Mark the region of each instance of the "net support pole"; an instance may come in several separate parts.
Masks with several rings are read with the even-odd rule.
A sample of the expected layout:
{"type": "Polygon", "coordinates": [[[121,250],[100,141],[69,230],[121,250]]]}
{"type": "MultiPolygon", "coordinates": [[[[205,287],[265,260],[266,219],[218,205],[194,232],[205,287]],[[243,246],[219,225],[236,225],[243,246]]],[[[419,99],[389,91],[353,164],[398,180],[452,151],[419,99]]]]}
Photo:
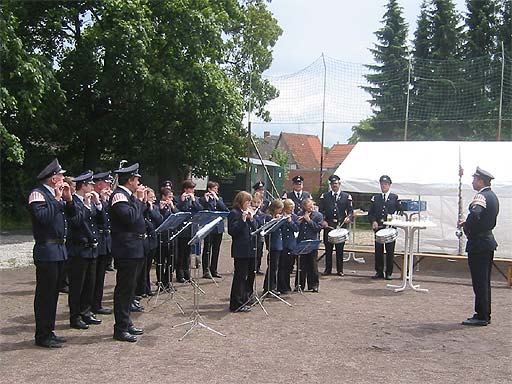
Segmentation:
{"type": "Polygon", "coordinates": [[[502,114],[503,98],[504,78],[505,58],[504,45],[502,40],[501,44],[502,62],[501,75],[500,96],[499,108],[498,125],[497,141],[501,141],[502,120],[502,114]]]}
{"type": "Polygon", "coordinates": [[[248,137],[247,142],[247,151],[246,160],[247,158],[245,174],[246,182],[246,191],[251,191],[251,185],[250,160],[249,162],[252,145],[252,136],[251,121],[252,99],[252,63],[249,66],[249,84],[248,107],[248,114],[247,133],[248,137]]]}
{"type": "Polygon", "coordinates": [[[411,70],[412,66],[411,57],[409,57],[408,64],[408,78],[407,83],[406,104],[405,114],[404,133],[404,141],[407,141],[408,129],[409,109],[410,94],[411,82],[411,70]]]}
{"type": "Polygon", "coordinates": [[[322,111],[322,121],[321,134],[320,163],[319,186],[319,191],[321,191],[322,187],[323,166],[324,158],[324,147],[325,125],[325,112],[326,90],[326,67],[324,54],[322,52],[322,61],[324,70],[323,83],[323,88],[322,111]]]}

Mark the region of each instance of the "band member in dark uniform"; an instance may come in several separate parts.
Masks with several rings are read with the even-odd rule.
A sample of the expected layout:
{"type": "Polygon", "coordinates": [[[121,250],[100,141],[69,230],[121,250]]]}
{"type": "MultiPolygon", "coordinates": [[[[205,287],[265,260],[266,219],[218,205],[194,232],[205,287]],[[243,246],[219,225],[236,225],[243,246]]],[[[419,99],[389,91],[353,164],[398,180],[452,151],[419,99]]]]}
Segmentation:
{"type": "MultiPolygon", "coordinates": [[[[312,199],[305,199],[303,202],[303,215],[298,218],[299,228],[298,242],[305,240],[318,240],[320,231],[322,230],[324,218],[320,212],[315,211],[314,203],[312,199]]],[[[299,268],[301,269],[300,280],[299,282],[296,274],[295,284],[296,290],[300,283],[300,286],[303,290],[307,280],[308,289],[314,292],[318,292],[319,286],[318,264],[317,259],[318,252],[316,250],[308,254],[301,255],[299,268]]]]}
{"type": "Polygon", "coordinates": [[[252,294],[254,278],[255,263],[255,258],[254,254],[256,250],[253,244],[251,233],[256,229],[256,224],[253,217],[253,212],[250,208],[252,195],[245,191],[241,191],[235,197],[233,203],[233,208],[230,212],[228,218],[228,232],[232,238],[231,255],[234,260],[234,272],[230,298],[230,311],[247,312],[251,310],[249,306],[244,306],[252,294]]]}
{"type": "Polygon", "coordinates": [[[146,205],[146,208],[144,212],[144,217],[146,224],[146,231],[147,237],[144,241],[145,262],[144,263],[139,278],[136,290],[136,295],[143,297],[145,297],[153,295],[151,288],[151,280],[150,273],[153,260],[159,246],[157,236],[155,230],[163,221],[163,218],[157,205],[155,205],[156,197],[154,191],[150,188],[146,188],[143,201],[146,205]]]}
{"type": "MultiPolygon", "coordinates": [[[[267,215],[261,211],[261,206],[263,201],[260,193],[255,193],[252,197],[251,203],[250,205],[257,228],[264,224],[266,219],[267,215]]],[[[265,274],[261,271],[261,263],[263,255],[264,244],[264,240],[262,236],[256,236],[255,240],[257,249],[256,272],[257,275],[261,275],[265,274]]]]}
{"type": "MultiPolygon", "coordinates": [[[[158,282],[162,283],[162,287],[165,289],[169,288],[169,284],[172,280],[172,276],[175,266],[175,249],[174,242],[169,241],[172,235],[169,230],[161,233],[161,246],[157,251],[155,256],[157,280],[158,282]]],[[[159,203],[160,213],[164,221],[170,215],[179,212],[177,208],[177,203],[173,191],[173,185],[171,181],[165,181],[161,189],[161,197],[159,203]]]]}
{"type": "Polygon", "coordinates": [[[129,167],[121,168],[115,171],[118,175],[119,186],[113,192],[109,200],[112,238],[112,253],[117,271],[116,276],[116,285],[114,291],[114,309],[115,323],[113,336],[115,340],[133,342],[138,341],[136,336],[144,333],[143,329],[135,327],[130,318],[130,309],[135,290],[137,277],[144,261],[144,239],[146,235],[146,229],[144,217],[145,205],[142,201],[144,197],[144,187],[140,186],[139,180],[141,176],[138,172],[139,164],[135,163],[129,167]]]}
{"type": "MultiPolygon", "coordinates": [[[[61,279],[60,292],[68,294],[69,292],[69,284],[68,271],[69,267],[68,265],[69,261],[69,257],[64,263],[64,265],[61,279]]],[[[75,191],[76,184],[73,177],[69,175],[68,175],[64,177],[64,183],[68,184],[72,195],[76,192],[75,191]]]]}
{"type": "MultiPolygon", "coordinates": [[[[190,280],[190,260],[191,248],[188,243],[197,229],[193,223],[178,236],[178,256],[176,262],[176,277],[177,281],[183,283],[190,280]]],[[[179,199],[177,206],[180,212],[191,212],[192,215],[202,210],[203,208],[199,202],[199,200],[195,195],[195,189],[196,185],[192,180],[188,179],[183,181],[182,186],[182,193],[179,199]]]]}
{"type": "Polygon", "coordinates": [[[98,255],[98,223],[103,224],[103,217],[100,212],[103,207],[99,196],[93,189],[93,171],[87,171],[74,178],[76,185],[76,191],[73,197],[78,214],[70,221],[70,231],[68,251],[70,259],[69,264],[69,281],[70,285],[68,298],[70,313],[70,327],[77,329],[88,329],[90,324],[101,324],[101,320],[96,318],[91,310],[93,299],[97,269],[96,263],[98,255]]]}
{"type": "MultiPolygon", "coordinates": [[[[283,227],[281,227],[267,235],[267,243],[269,246],[269,250],[267,268],[263,285],[263,292],[271,291],[275,295],[280,295],[280,293],[277,289],[277,281],[278,269],[280,256],[283,250],[283,233],[282,231],[283,227]]],[[[284,206],[282,200],[278,199],[272,201],[267,212],[269,216],[269,219],[281,218],[282,216],[284,206]]]]}
{"type": "MultiPolygon", "coordinates": [[[[386,221],[388,214],[394,214],[401,211],[399,199],[397,195],[390,192],[390,187],[392,183],[390,177],[386,175],[382,175],[379,179],[380,187],[382,193],[374,195],[371,199],[371,206],[368,213],[368,218],[374,232],[384,228],[383,221],[386,221]]],[[[390,280],[393,272],[393,262],[394,258],[395,240],[386,244],[375,242],[375,268],[376,274],[371,278],[376,279],[385,279],[390,280]],[[386,250],[386,272],[384,276],[384,247],[386,250]]]]}
{"type": "Polygon", "coordinates": [[[262,200],[262,204],[260,208],[261,212],[265,213],[265,215],[270,204],[270,200],[266,197],[265,183],[263,181],[259,180],[253,186],[254,194],[259,193],[261,196],[262,200]]]}
{"type": "Polygon", "coordinates": [[[491,189],[491,180],[495,178],[488,172],[478,167],[473,175],[473,180],[472,185],[474,190],[478,192],[473,199],[469,207],[469,213],[465,222],[460,222],[458,226],[462,226],[467,239],[466,249],[475,297],[475,314],[462,322],[463,325],[476,326],[485,326],[491,323],[491,274],[494,252],[498,246],[493,235],[492,231],[496,225],[497,218],[499,211],[499,200],[495,194],[491,189]]]}
{"type": "Polygon", "coordinates": [[[290,199],[294,202],[295,206],[294,211],[295,215],[299,216],[303,214],[302,207],[302,202],[306,199],[311,197],[310,193],[303,190],[303,185],[304,179],[301,175],[297,175],[292,179],[293,185],[293,191],[287,192],[286,197],[290,199]]]}
{"type": "Polygon", "coordinates": [[[53,348],[59,348],[66,340],[62,337],[57,336],[54,332],[57,305],[62,272],[64,263],[67,258],[67,251],[65,244],[67,233],[67,220],[75,216],[76,211],[69,185],[63,181],[65,172],[59,164],[59,160],[55,159],[42,170],[36,178],[43,184],[31,191],[28,200],[28,209],[30,213],[35,244],[33,250],[33,257],[36,270],[36,284],[34,302],[35,326],[35,344],[40,347],[53,348]]]}
{"type": "Polygon", "coordinates": [[[108,205],[108,200],[112,192],[111,187],[113,180],[110,171],[93,174],[93,179],[95,192],[99,194],[102,206],[102,208],[98,213],[102,215],[102,219],[98,224],[98,257],[96,263],[96,280],[91,311],[96,314],[108,315],[112,314],[112,310],[108,308],[103,308],[102,304],[105,274],[111,259],[111,243],[109,210],[108,205]]]}
{"type": "Polygon", "coordinates": [[[331,230],[340,227],[346,228],[351,220],[353,212],[352,199],[351,195],[340,190],[340,178],[336,175],[331,175],[329,179],[331,191],[322,194],[319,201],[319,211],[324,215],[324,223],[323,240],[325,248],[325,269],[322,275],[330,275],[332,272],[332,256],[334,246],[336,250],[336,267],[338,276],[344,276],[343,265],[343,255],[344,243],[333,244],[328,241],[328,235],[331,230]]]}
{"type": "Polygon", "coordinates": [[[283,214],[289,218],[282,228],[283,242],[283,250],[280,255],[279,260],[277,283],[277,290],[282,293],[285,293],[291,291],[290,278],[294,263],[295,257],[294,251],[297,244],[295,233],[299,231],[298,216],[294,214],[295,206],[294,202],[290,199],[286,199],[282,202],[284,206],[283,210],[283,214]]]}
{"type": "MultiPolygon", "coordinates": [[[[221,278],[221,276],[217,270],[221,244],[224,231],[224,221],[220,221],[217,225],[204,240],[202,259],[203,277],[208,278],[212,277],[221,278]]],[[[207,192],[199,200],[204,209],[210,211],[221,211],[228,212],[229,210],[224,203],[223,199],[219,195],[219,184],[210,180],[207,184],[207,192]]]]}

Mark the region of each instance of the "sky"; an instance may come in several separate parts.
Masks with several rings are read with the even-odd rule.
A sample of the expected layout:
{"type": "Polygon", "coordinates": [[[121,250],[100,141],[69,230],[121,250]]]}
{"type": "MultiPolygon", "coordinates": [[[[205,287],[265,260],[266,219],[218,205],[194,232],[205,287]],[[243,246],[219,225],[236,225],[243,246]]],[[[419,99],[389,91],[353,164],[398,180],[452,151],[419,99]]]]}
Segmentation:
{"type": "MultiPolygon", "coordinates": [[[[376,41],[374,32],[380,28],[387,0],[272,0],[268,7],[284,31],[273,50],[273,65],[263,74],[271,77],[295,73],[308,66],[323,54],[327,56],[344,62],[364,64],[373,62],[373,56],[369,50],[376,41]]],[[[253,124],[253,132],[260,137],[265,130],[277,135],[282,131],[306,133],[321,135],[321,124],[253,124]]],[[[403,10],[402,14],[409,27],[409,36],[411,41],[420,11],[421,0],[398,0],[403,10]]],[[[343,124],[328,129],[325,135],[325,145],[330,146],[338,142],[343,144],[350,137],[352,124],[343,124]]],[[[454,0],[457,10],[464,15],[466,11],[464,0],[454,0]]]]}

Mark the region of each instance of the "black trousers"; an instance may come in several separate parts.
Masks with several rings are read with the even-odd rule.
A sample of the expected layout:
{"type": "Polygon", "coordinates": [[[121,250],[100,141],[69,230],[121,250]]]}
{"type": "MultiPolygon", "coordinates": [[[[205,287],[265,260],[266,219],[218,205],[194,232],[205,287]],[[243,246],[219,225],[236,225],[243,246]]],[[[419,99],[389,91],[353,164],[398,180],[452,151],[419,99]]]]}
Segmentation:
{"type": "Polygon", "coordinates": [[[230,296],[230,310],[234,311],[240,307],[249,300],[253,293],[253,287],[255,275],[255,259],[251,257],[252,258],[234,258],[234,272],[230,296]]]}
{"type": "Polygon", "coordinates": [[[110,257],[110,256],[105,254],[103,255],[99,255],[96,261],[96,266],[95,285],[93,293],[93,296],[91,308],[92,312],[94,312],[99,309],[103,308],[102,303],[104,288],[105,275],[106,271],[107,263],[110,257]]]}
{"type": "Polygon", "coordinates": [[[41,341],[48,340],[51,336],[55,328],[56,312],[62,273],[65,261],[51,262],[43,262],[35,261],[36,273],[36,285],[34,301],[35,327],[36,325],[35,336],[36,341],[41,341]]]}
{"type": "Polygon", "coordinates": [[[135,290],[136,295],[142,295],[151,293],[151,286],[150,275],[152,264],[153,259],[157,249],[149,249],[145,252],[145,256],[137,282],[136,291],[135,290]]]}
{"type": "Polygon", "coordinates": [[[475,309],[478,319],[489,321],[491,318],[491,275],[494,252],[482,253],[474,253],[468,252],[468,260],[472,281],[473,290],[475,295],[475,309]]]}
{"type": "Polygon", "coordinates": [[[139,259],[115,259],[115,267],[117,271],[116,276],[116,285],[114,291],[114,318],[115,316],[114,332],[126,332],[133,324],[130,318],[130,309],[136,286],[138,276],[145,260],[143,257],[139,259]]]}
{"type": "Polygon", "coordinates": [[[219,271],[217,270],[220,250],[223,234],[214,233],[210,233],[204,240],[202,256],[202,261],[203,275],[209,271],[211,274],[215,274],[219,271]]]}
{"type": "Polygon", "coordinates": [[[263,285],[263,291],[272,290],[277,289],[277,278],[279,262],[281,251],[271,250],[268,255],[268,264],[263,285]]]}
{"type": "Polygon", "coordinates": [[[332,272],[332,258],[333,250],[335,247],[336,257],[336,266],[337,272],[343,273],[343,261],[344,243],[333,244],[328,241],[328,235],[331,230],[332,229],[324,228],[323,233],[323,240],[325,248],[325,272],[330,273],[332,272]]]}
{"type": "Polygon", "coordinates": [[[390,275],[393,273],[393,269],[394,251],[396,242],[394,241],[384,245],[380,243],[375,242],[375,269],[377,274],[383,275],[384,271],[384,247],[386,250],[386,275],[390,275]]]}
{"type": "Polygon", "coordinates": [[[96,273],[96,258],[83,258],[78,256],[74,256],[69,259],[69,292],[68,299],[70,314],[70,319],[74,319],[81,315],[87,315],[91,310],[95,285],[96,273]]]}
{"type": "Polygon", "coordinates": [[[176,279],[184,278],[186,280],[190,280],[190,260],[191,246],[187,243],[192,239],[188,237],[178,237],[178,253],[176,261],[176,279]]]}
{"type": "Polygon", "coordinates": [[[172,280],[172,273],[174,272],[176,260],[175,261],[176,241],[178,240],[175,240],[171,242],[163,242],[155,251],[153,257],[155,261],[155,266],[157,281],[161,283],[166,288],[172,280]]]}
{"type": "Polygon", "coordinates": [[[295,286],[298,287],[299,283],[301,288],[305,290],[306,282],[307,282],[308,289],[319,288],[319,282],[318,263],[317,259],[318,251],[315,251],[308,254],[304,254],[300,255],[300,263],[298,267],[300,270],[300,280],[299,282],[297,278],[299,274],[297,273],[295,281],[295,286]]]}
{"type": "Polygon", "coordinates": [[[293,268],[295,259],[295,255],[291,254],[288,250],[283,250],[280,255],[279,260],[278,272],[277,277],[277,290],[281,292],[287,292],[291,291],[290,278],[293,268]]]}

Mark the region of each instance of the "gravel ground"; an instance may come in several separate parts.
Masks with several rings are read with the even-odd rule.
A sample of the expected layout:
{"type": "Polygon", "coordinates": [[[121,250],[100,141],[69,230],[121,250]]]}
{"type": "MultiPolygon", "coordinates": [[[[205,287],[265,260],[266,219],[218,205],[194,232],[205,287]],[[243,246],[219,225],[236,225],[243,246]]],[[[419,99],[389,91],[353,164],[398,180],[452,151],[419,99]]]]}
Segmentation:
{"type": "MultiPolygon", "coordinates": [[[[373,261],[366,255],[366,264],[345,263],[346,276],[321,278],[320,293],[291,294],[283,297],[293,305],[288,306],[274,299],[264,301],[268,316],[258,307],[245,314],[234,314],[227,311],[233,261],[229,257],[229,239],[223,243],[220,272],[224,277],[215,284],[202,278],[197,280],[207,295],[200,296],[199,311],[207,325],[227,335],[223,338],[198,326],[180,342],[188,326],[172,327],[187,320],[193,308],[193,295],[191,286],[179,284],[176,299],[184,308],[186,315],[180,313],[175,303],[166,295],[143,301],[146,311],[132,315],[136,325],[145,327],[145,334],[134,344],[112,341],[113,316],[102,316],[103,324],[81,331],[70,329],[68,323],[67,295],[61,294],[57,314],[57,333],[69,339],[64,348],[56,350],[41,349],[33,345],[33,299],[35,276],[33,265],[15,268],[31,252],[32,242],[25,237],[16,238],[2,235],[0,253],[2,260],[15,259],[9,268],[0,269],[0,345],[1,383],[75,383],[88,381],[101,382],[237,383],[244,381],[255,383],[371,383],[380,382],[411,383],[510,383],[512,379],[512,307],[511,292],[502,276],[493,273],[493,323],[488,327],[465,328],[459,322],[473,313],[473,295],[466,263],[432,259],[424,261],[415,275],[421,286],[429,289],[428,293],[407,291],[395,294],[383,280],[371,280],[373,261]]],[[[111,272],[106,275],[105,306],[111,308],[115,274],[111,272]]],[[[258,277],[258,288],[263,279],[258,277]]]]}

